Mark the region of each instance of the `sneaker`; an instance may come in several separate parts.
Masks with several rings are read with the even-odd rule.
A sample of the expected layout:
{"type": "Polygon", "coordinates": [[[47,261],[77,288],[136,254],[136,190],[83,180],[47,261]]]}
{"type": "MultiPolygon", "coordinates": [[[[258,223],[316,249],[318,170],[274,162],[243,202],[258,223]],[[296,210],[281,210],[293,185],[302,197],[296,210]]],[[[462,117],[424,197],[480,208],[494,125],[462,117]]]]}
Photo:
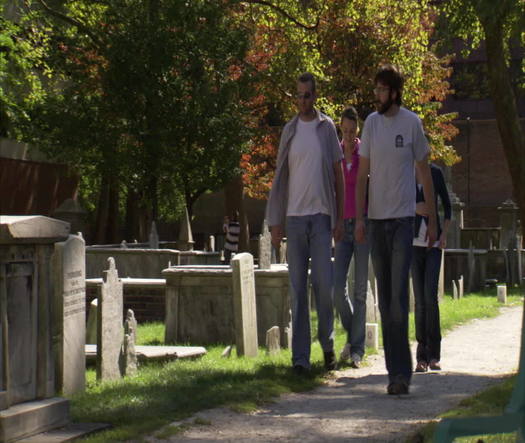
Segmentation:
{"type": "Polygon", "coordinates": [[[427,372],[428,368],[428,365],[426,361],[418,361],[415,370],[415,372],[424,373],[422,372],[427,372]]]}
{"type": "Polygon", "coordinates": [[[439,360],[435,359],[432,359],[429,364],[429,368],[432,370],[441,370],[441,366],[439,360]]]}
{"type": "Polygon", "coordinates": [[[409,386],[407,382],[403,381],[395,381],[397,382],[392,382],[388,385],[387,390],[388,395],[408,395],[409,393],[409,386]]]}
{"type": "Polygon", "coordinates": [[[298,376],[305,376],[309,374],[309,369],[301,365],[294,365],[292,369],[293,369],[294,374],[298,376]]]}
{"type": "Polygon", "coordinates": [[[355,353],[354,352],[351,356],[352,363],[351,364],[352,367],[357,369],[358,368],[359,368],[361,364],[362,358],[359,354],[355,353]]]}
{"type": "Polygon", "coordinates": [[[324,365],[325,369],[329,371],[334,370],[336,369],[337,365],[335,354],[333,350],[332,351],[324,352],[324,365]]]}
{"type": "Polygon", "coordinates": [[[340,359],[343,363],[344,362],[350,359],[351,354],[350,349],[350,344],[348,343],[346,343],[340,354],[340,359]]]}

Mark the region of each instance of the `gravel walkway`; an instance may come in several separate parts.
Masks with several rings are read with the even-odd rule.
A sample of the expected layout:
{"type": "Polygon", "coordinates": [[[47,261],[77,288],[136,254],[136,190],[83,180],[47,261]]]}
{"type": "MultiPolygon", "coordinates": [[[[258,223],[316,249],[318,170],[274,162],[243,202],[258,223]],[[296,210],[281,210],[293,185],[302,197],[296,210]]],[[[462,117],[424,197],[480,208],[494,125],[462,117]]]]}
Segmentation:
{"type": "MultiPolygon", "coordinates": [[[[442,371],[413,375],[410,396],[396,397],[386,395],[387,377],[382,353],[368,358],[366,367],[337,371],[325,385],[310,392],[282,395],[276,402],[250,414],[239,414],[227,409],[214,409],[201,412],[185,422],[191,423],[198,417],[210,425],[193,425],[185,432],[172,437],[169,442],[196,442],[221,441],[244,442],[291,441],[314,442],[387,442],[401,441],[416,430],[418,426],[433,419],[439,414],[453,407],[461,400],[501,380],[502,376],[516,371],[518,366],[521,324],[523,307],[503,307],[498,317],[485,320],[475,320],[453,330],[442,339],[442,371]]],[[[164,441],[149,437],[149,442],[164,441]]]]}

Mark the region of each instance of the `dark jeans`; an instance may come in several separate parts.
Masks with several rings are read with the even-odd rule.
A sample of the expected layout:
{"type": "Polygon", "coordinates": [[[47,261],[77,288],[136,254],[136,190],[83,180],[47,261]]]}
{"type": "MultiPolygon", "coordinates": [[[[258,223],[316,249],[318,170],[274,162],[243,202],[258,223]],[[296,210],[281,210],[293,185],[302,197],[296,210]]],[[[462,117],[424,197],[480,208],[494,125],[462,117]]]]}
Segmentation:
{"type": "Polygon", "coordinates": [[[385,360],[390,382],[403,381],[410,383],[412,372],[412,362],[408,336],[409,288],[409,273],[412,254],[412,245],[414,233],[414,217],[404,217],[400,218],[381,220],[369,220],[369,242],[371,246],[371,256],[377,280],[378,294],[378,301],[382,324],[383,343],[385,355],[385,360]]]}
{"type": "Polygon", "coordinates": [[[415,246],[413,249],[413,258],[411,268],[415,301],[415,315],[416,337],[418,343],[416,357],[418,361],[430,362],[433,359],[440,360],[440,347],[441,343],[440,320],[438,300],[438,286],[441,262],[441,250],[438,248],[429,248],[415,246]]]}

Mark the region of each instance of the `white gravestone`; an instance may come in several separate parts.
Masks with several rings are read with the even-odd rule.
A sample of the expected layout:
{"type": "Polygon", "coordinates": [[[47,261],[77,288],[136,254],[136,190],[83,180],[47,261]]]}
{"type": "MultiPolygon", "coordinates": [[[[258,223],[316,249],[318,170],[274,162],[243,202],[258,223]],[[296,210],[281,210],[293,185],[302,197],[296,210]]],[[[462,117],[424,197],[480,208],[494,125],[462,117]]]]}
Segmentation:
{"type": "Polygon", "coordinates": [[[241,253],[236,255],[231,261],[233,285],[234,323],[235,327],[236,349],[239,356],[243,355],[253,357],[257,356],[258,347],[257,328],[256,302],[255,297],[255,281],[253,259],[252,255],[248,253],[241,253]]]}
{"type": "Polygon", "coordinates": [[[507,289],[506,285],[498,285],[497,288],[497,299],[499,303],[506,304],[507,302],[507,289]]]}
{"type": "Polygon", "coordinates": [[[280,330],[278,326],[274,326],[268,330],[266,334],[266,343],[267,353],[270,355],[277,355],[280,351],[280,330]]]}
{"type": "Polygon", "coordinates": [[[454,280],[452,280],[453,298],[455,300],[457,300],[459,297],[458,290],[458,286],[456,281],[454,280]]]}
{"type": "Polygon", "coordinates": [[[97,364],[97,379],[102,380],[106,380],[117,379],[121,377],[120,362],[122,353],[123,335],[123,282],[119,279],[114,260],[111,256],[108,260],[109,264],[109,270],[105,271],[104,279],[101,288],[98,310],[97,364]]]}
{"type": "Polygon", "coordinates": [[[85,242],[81,236],[70,235],[66,241],[55,244],[54,260],[55,296],[63,322],[58,324],[55,336],[58,341],[57,352],[57,388],[67,396],[85,390],[85,346],[86,330],[85,297],[86,293],[85,278],[85,242]]]}
{"type": "Polygon", "coordinates": [[[259,245],[259,269],[271,269],[271,259],[272,249],[271,240],[271,236],[266,219],[263,223],[262,232],[259,237],[258,243],[259,245]]]}
{"type": "Polygon", "coordinates": [[[464,280],[463,275],[461,275],[458,280],[458,297],[459,299],[463,298],[464,294],[464,280]]]}
{"type": "Polygon", "coordinates": [[[366,323],[366,331],[365,346],[373,349],[376,350],[379,348],[378,333],[378,324],[376,323],[366,323]]]}

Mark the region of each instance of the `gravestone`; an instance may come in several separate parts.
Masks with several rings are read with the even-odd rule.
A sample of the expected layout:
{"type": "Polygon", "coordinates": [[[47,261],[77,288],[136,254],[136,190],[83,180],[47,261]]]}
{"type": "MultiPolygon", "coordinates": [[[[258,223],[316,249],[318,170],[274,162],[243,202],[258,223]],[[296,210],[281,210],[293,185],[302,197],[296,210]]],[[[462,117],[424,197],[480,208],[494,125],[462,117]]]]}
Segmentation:
{"type": "Polygon", "coordinates": [[[475,282],[474,283],[475,275],[475,262],[474,249],[472,243],[469,246],[468,252],[467,263],[468,271],[467,292],[470,293],[473,291],[474,286],[475,282]]]}
{"type": "Polygon", "coordinates": [[[231,355],[232,347],[233,346],[229,345],[222,351],[221,356],[223,358],[229,358],[231,355]]]}
{"type": "Polygon", "coordinates": [[[237,354],[240,356],[244,355],[249,357],[253,357],[257,356],[258,347],[256,306],[255,295],[255,281],[253,259],[252,255],[248,253],[241,253],[236,255],[231,261],[233,285],[232,284],[233,294],[234,318],[236,345],[237,354]]]}
{"type": "Polygon", "coordinates": [[[458,298],[461,299],[464,297],[464,280],[463,275],[461,275],[458,280],[458,298]]]}
{"type": "Polygon", "coordinates": [[[497,288],[497,299],[499,303],[506,304],[507,302],[507,286],[505,285],[498,285],[497,288]]]}
{"type": "Polygon", "coordinates": [[[215,237],[214,235],[210,235],[208,238],[208,249],[210,252],[214,252],[215,250],[215,237]]]}
{"type": "Polygon", "coordinates": [[[137,374],[137,357],[135,347],[136,340],[137,322],[135,318],[133,310],[127,309],[126,320],[124,324],[124,341],[123,374],[127,376],[131,376],[137,374]]]}
{"type": "Polygon", "coordinates": [[[191,226],[188,211],[186,206],[183,217],[182,217],[179,233],[177,244],[177,248],[182,251],[192,251],[194,246],[194,241],[193,239],[191,226]]]}
{"type": "Polygon", "coordinates": [[[453,295],[453,299],[456,300],[459,298],[458,285],[456,281],[454,280],[452,280],[453,295]]]}
{"type": "Polygon", "coordinates": [[[262,232],[259,236],[258,242],[259,264],[259,269],[271,269],[272,255],[271,235],[269,230],[268,225],[266,220],[264,220],[262,228],[262,232]]]}
{"type": "Polygon", "coordinates": [[[277,355],[280,351],[280,330],[278,326],[274,326],[268,330],[266,336],[266,343],[267,353],[270,355],[277,355]]]}
{"type": "Polygon", "coordinates": [[[375,350],[378,350],[379,346],[378,325],[377,323],[366,323],[366,331],[365,346],[371,348],[375,350]]]}
{"type": "Polygon", "coordinates": [[[151,226],[151,228],[149,236],[149,248],[154,249],[159,249],[159,239],[158,235],[155,221],[152,221],[151,226]]]}
{"type": "Polygon", "coordinates": [[[91,301],[89,310],[88,315],[86,327],[86,344],[97,344],[97,324],[98,312],[97,314],[98,308],[98,299],[96,298],[91,301]]]}
{"type": "Polygon", "coordinates": [[[367,283],[366,307],[366,322],[373,323],[377,323],[379,320],[379,315],[377,303],[374,293],[370,280],[368,280],[367,283]]]}
{"type": "Polygon", "coordinates": [[[454,249],[461,247],[461,230],[463,227],[463,209],[465,205],[454,192],[450,191],[449,194],[451,205],[452,210],[451,219],[447,236],[447,248],[454,249]]]}
{"type": "Polygon", "coordinates": [[[58,309],[57,315],[60,320],[56,323],[55,337],[57,361],[57,386],[64,394],[69,395],[85,390],[85,350],[86,328],[86,316],[85,312],[86,300],[85,269],[85,242],[81,236],[70,235],[65,242],[56,243],[54,257],[55,302],[58,309]]]}
{"type": "Polygon", "coordinates": [[[98,311],[97,362],[97,380],[109,380],[121,378],[120,361],[121,361],[123,338],[123,284],[119,278],[114,259],[110,257],[108,260],[109,268],[105,273],[104,280],[101,287],[98,311]]]}
{"type": "Polygon", "coordinates": [[[507,199],[498,208],[501,229],[500,236],[500,240],[499,249],[507,249],[510,243],[513,243],[513,239],[516,237],[518,220],[519,209],[512,199],[507,199]]]}

